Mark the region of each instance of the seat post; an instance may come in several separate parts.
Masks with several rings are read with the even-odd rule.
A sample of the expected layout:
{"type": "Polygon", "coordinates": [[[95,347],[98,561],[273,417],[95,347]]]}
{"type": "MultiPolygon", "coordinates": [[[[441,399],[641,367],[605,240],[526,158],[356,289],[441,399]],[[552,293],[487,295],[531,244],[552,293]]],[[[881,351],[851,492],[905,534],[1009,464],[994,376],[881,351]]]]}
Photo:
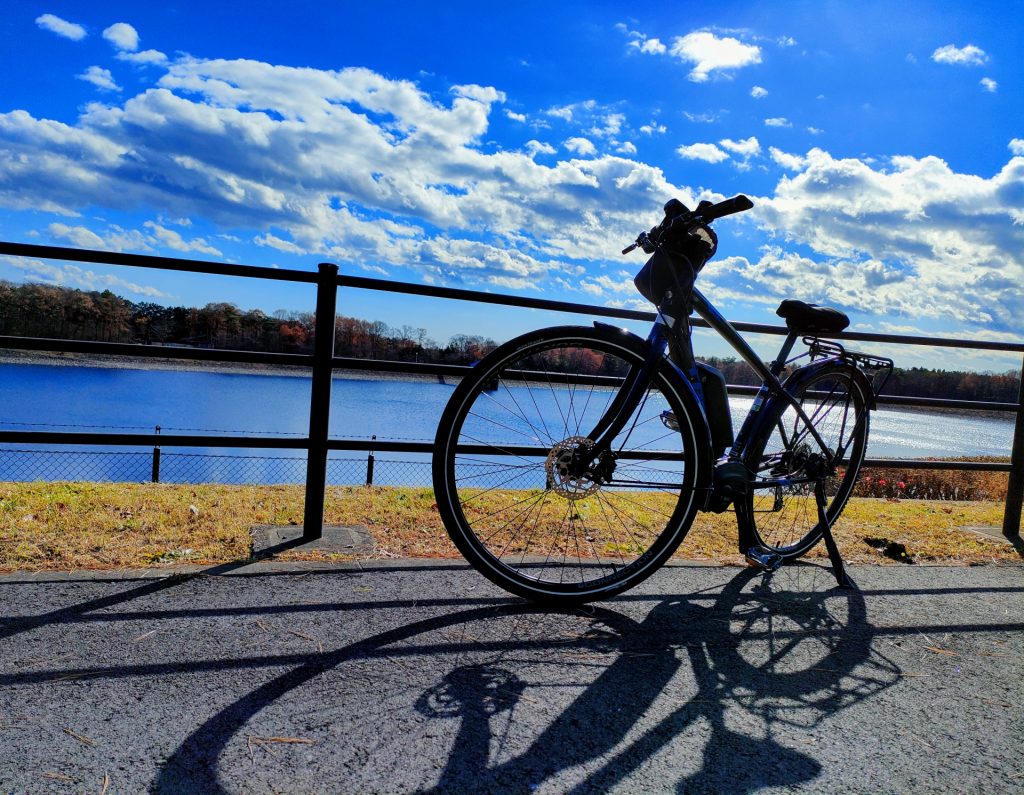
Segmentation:
{"type": "Polygon", "coordinates": [[[795,344],[797,339],[800,335],[796,332],[791,330],[785,340],[776,358],[770,366],[770,372],[778,378],[783,371],[787,360],[795,344]]]}

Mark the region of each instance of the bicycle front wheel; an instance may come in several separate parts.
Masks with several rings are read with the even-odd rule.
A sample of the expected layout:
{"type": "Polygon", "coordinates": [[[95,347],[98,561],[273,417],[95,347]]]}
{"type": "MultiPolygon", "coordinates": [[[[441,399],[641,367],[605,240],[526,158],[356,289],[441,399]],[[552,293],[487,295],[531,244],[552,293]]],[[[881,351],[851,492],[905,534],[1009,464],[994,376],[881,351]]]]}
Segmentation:
{"type": "Polygon", "coordinates": [[[540,330],[505,344],[481,361],[457,387],[441,419],[435,443],[433,471],[437,506],[451,538],[468,561],[491,581],[514,593],[538,601],[576,603],[611,596],[645,579],[674,551],[692,522],[697,506],[697,486],[707,452],[706,431],[688,386],[666,360],[656,367],[651,382],[599,466],[580,474],[572,461],[586,458],[604,421],[615,412],[625,383],[643,365],[647,346],[634,336],[610,329],[566,327],[540,330]]]}
{"type": "MultiPolygon", "coordinates": [[[[808,464],[821,452],[808,424],[786,400],[774,399],[764,407],[765,416],[759,432],[746,451],[743,460],[752,475],[748,496],[735,506],[742,533],[751,534],[759,545],[778,554],[785,560],[800,558],[822,538],[813,480],[806,471],[808,464]],[[790,485],[778,485],[777,481],[788,481],[790,485]]],[[[826,515],[831,525],[838,518],[850,496],[864,458],[868,433],[868,397],[864,380],[857,369],[841,362],[825,365],[809,373],[797,371],[787,382],[786,388],[799,402],[807,418],[828,446],[830,456],[841,451],[843,460],[825,483],[826,515]]]]}

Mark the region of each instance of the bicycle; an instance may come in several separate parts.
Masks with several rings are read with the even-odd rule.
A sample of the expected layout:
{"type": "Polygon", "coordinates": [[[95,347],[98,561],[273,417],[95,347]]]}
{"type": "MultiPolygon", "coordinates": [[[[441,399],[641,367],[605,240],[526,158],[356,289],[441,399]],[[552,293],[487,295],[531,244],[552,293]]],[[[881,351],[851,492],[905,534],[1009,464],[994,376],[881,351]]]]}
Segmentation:
{"type": "Polygon", "coordinates": [[[694,285],[699,272],[718,250],[711,222],[754,205],[743,195],[716,204],[702,202],[692,211],[676,199],[667,202],[663,221],[622,251],[624,255],[639,247],[650,256],[633,283],[658,309],[647,340],[606,323],[538,329],[508,341],[480,360],[456,387],[442,415],[435,440],[432,470],[437,509],[456,547],[473,567],[504,590],[540,602],[574,604],[610,597],[636,585],[657,570],[679,546],[699,511],[736,511],[739,549],[750,566],[769,572],[800,557],[824,539],[838,584],[851,587],[831,530],[849,498],[865,456],[870,410],[893,366],[892,360],[851,351],[828,337],[845,329],[850,319],[837,310],[792,300],[783,301],[778,311],[789,331],[776,358],[767,365],[694,285]],[[724,378],[718,370],[694,359],[690,313],[701,316],[757,374],[762,383],[738,432],[734,435],[724,378]],[[799,339],[808,349],[789,359],[799,339]]]}

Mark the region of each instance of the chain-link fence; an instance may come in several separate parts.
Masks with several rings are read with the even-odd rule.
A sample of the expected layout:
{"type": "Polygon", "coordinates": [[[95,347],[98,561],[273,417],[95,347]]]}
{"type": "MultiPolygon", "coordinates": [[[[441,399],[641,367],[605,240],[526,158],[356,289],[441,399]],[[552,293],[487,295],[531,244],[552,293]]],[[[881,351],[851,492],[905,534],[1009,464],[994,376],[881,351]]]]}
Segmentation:
{"type": "MultiPolygon", "coordinates": [[[[154,482],[196,484],[206,483],[229,484],[301,484],[305,482],[306,460],[304,455],[279,456],[166,452],[158,449],[140,451],[16,449],[0,446],[0,481],[32,482],[37,481],[154,482]]],[[[430,486],[432,465],[425,455],[419,460],[400,460],[368,454],[362,457],[329,457],[327,475],[328,485],[430,486]]]]}

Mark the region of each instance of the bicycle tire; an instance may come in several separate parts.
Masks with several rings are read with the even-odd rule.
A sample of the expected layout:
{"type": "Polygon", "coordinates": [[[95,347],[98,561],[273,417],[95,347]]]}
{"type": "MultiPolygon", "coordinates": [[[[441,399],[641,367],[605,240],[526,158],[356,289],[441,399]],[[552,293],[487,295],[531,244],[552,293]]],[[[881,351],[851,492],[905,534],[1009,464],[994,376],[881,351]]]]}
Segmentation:
{"type": "MultiPolygon", "coordinates": [[[[774,398],[766,402],[763,419],[743,458],[752,478],[747,495],[736,503],[736,513],[742,537],[753,538],[758,545],[781,556],[784,561],[797,559],[814,547],[822,537],[813,484],[806,483],[789,487],[758,488],[758,482],[777,476],[801,477],[801,464],[807,452],[818,448],[803,420],[785,399],[774,398]]],[[[869,388],[859,370],[846,363],[834,362],[797,371],[785,382],[786,389],[798,399],[817,430],[834,452],[841,441],[849,452],[844,462],[826,482],[826,515],[831,525],[839,517],[853,489],[865,455],[868,432],[869,388]]]]}
{"type": "Polygon", "coordinates": [[[433,482],[439,513],[454,544],[473,567],[503,589],[540,603],[575,604],[608,597],[634,586],[655,571],[676,549],[692,523],[711,470],[707,426],[690,387],[667,360],[657,366],[643,400],[613,444],[615,467],[611,481],[603,484],[596,479],[565,477],[558,464],[587,441],[586,435],[611,402],[629,369],[643,365],[647,348],[640,338],[612,328],[555,327],[526,334],[499,347],[476,365],[455,390],[439,422],[433,460],[433,482]],[[663,410],[674,412],[679,430],[671,430],[660,417],[663,410]]]}

